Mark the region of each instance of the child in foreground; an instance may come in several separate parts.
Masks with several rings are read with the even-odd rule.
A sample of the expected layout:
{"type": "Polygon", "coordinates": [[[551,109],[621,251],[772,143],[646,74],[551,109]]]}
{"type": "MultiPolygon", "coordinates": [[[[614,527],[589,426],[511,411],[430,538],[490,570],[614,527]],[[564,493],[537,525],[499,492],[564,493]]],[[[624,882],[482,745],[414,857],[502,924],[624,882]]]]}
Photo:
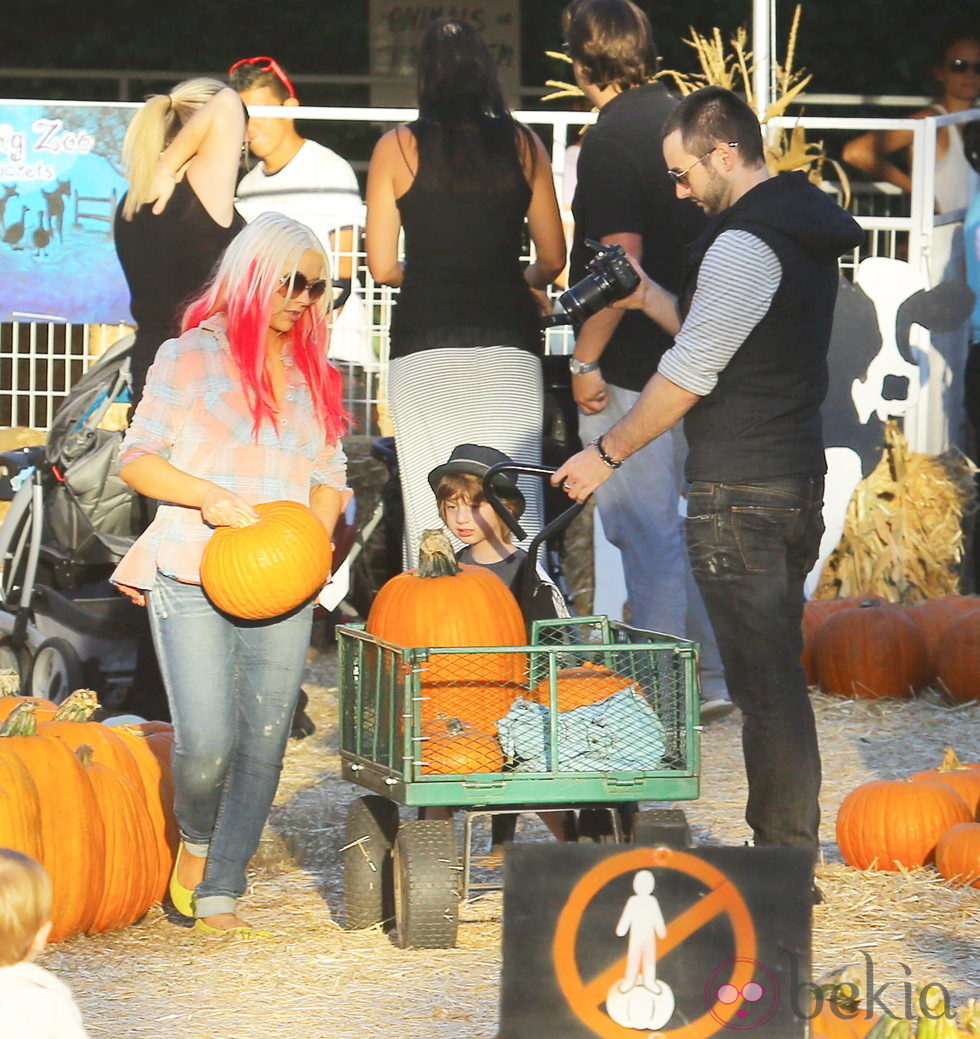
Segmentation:
{"type": "MultiPolygon", "coordinates": [[[[457,562],[484,567],[494,573],[509,587],[521,607],[525,622],[568,616],[567,606],[559,590],[541,569],[537,569],[528,602],[523,601],[524,578],[528,554],[512,543],[512,533],[483,494],[483,478],[492,465],[513,461],[492,447],[464,444],[453,449],[449,461],[430,471],[428,480],[436,496],[440,515],[450,532],[465,545],[456,555],[457,562]]],[[[503,471],[494,476],[493,487],[500,499],[516,518],[520,518],[525,508],[525,499],[512,475],[503,471]]],[[[558,841],[575,841],[577,836],[574,811],[551,811],[538,815],[558,841]]],[[[503,842],[514,839],[516,815],[493,815],[491,825],[492,857],[500,853],[503,842]]],[[[448,817],[446,809],[425,809],[427,818],[448,817]]]]}
{"type": "Polygon", "coordinates": [[[88,1039],[79,1010],[68,987],[53,975],[33,962],[43,949],[51,929],[51,887],[49,878],[39,863],[22,853],[0,847],[0,1036],[21,1039],[88,1039]]]}

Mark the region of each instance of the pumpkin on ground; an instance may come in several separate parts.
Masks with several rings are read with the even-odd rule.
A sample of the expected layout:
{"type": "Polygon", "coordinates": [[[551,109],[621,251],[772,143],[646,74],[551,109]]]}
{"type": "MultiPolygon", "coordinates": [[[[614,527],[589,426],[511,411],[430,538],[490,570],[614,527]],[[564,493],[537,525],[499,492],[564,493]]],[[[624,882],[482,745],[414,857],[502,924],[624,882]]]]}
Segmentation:
{"type": "Polygon", "coordinates": [[[907,698],[927,685],[930,678],[924,638],[902,608],[885,604],[874,604],[831,614],[814,637],[813,656],[820,688],[825,692],[846,697],[877,698],[907,698]]]}
{"type": "Polygon", "coordinates": [[[943,878],[954,883],[980,888],[980,822],[965,822],[953,826],[943,834],[938,843],[935,856],[937,870],[943,878]]]}
{"type": "Polygon", "coordinates": [[[257,504],[255,508],[260,517],[257,522],[243,527],[221,527],[215,530],[205,546],[200,569],[202,586],[214,605],[229,615],[248,620],[266,619],[286,613],[312,598],[322,587],[330,574],[332,549],[327,530],[309,507],[294,501],[277,501],[257,504]]]}
{"type": "Polygon", "coordinates": [[[980,610],[969,610],[949,627],[939,642],[937,678],[952,700],[962,703],[980,700],[980,610]]]}
{"type": "Polygon", "coordinates": [[[96,910],[88,933],[98,933],[127,926],[142,917],[155,900],[157,846],[153,837],[151,820],[140,790],[116,771],[92,759],[90,748],[82,746],[77,753],[94,792],[105,835],[105,870],[101,877],[92,878],[96,910]]]}
{"type": "Polygon", "coordinates": [[[30,856],[40,862],[43,857],[43,851],[38,794],[36,784],[27,767],[16,752],[0,739],[0,847],[6,847],[30,856]]]}
{"type": "MultiPolygon", "coordinates": [[[[605,667],[591,662],[585,662],[579,666],[560,669],[556,676],[556,698],[558,711],[568,711],[583,706],[599,702],[634,684],[632,680],[616,673],[605,667]]],[[[527,695],[527,699],[551,707],[550,680],[546,675],[527,695]]]]}
{"type": "Polygon", "coordinates": [[[179,840],[179,830],[174,811],[174,785],[169,760],[162,757],[153,746],[153,735],[143,733],[135,728],[121,727],[116,730],[124,741],[137,764],[142,791],[151,821],[154,839],[157,849],[157,871],[154,900],[159,901],[163,899],[167,891],[179,840]]]}
{"type": "Polygon", "coordinates": [[[32,701],[38,710],[38,719],[53,717],[58,706],[51,701],[42,698],[26,697],[20,695],[20,676],[14,668],[0,668],[0,723],[4,722],[19,705],[26,701],[32,701]]]}
{"type": "Polygon", "coordinates": [[[29,700],[10,716],[0,731],[0,745],[17,755],[31,774],[37,790],[42,851],[39,860],[49,875],[52,888],[52,929],[49,940],[53,942],[90,929],[97,906],[92,897],[93,878],[102,878],[105,872],[104,834],[98,806],[88,778],[75,754],[64,742],[36,735],[36,706],[29,700]]]}
{"type": "Polygon", "coordinates": [[[931,669],[934,677],[938,670],[941,641],[950,627],[964,617],[967,612],[980,608],[980,596],[942,596],[918,603],[908,608],[906,614],[917,626],[925,639],[931,669]]]}
{"type": "Polygon", "coordinates": [[[493,737],[458,719],[449,717],[435,719],[423,732],[422,763],[422,774],[459,774],[500,772],[503,767],[504,760],[500,745],[493,737]]]}
{"type": "Polygon", "coordinates": [[[941,764],[935,768],[918,772],[908,777],[913,781],[935,781],[944,783],[957,791],[963,798],[975,819],[980,811],[980,764],[962,764],[953,748],[946,746],[941,764]]]}
{"type": "MultiPolygon", "coordinates": [[[[439,530],[427,530],[420,541],[418,568],[392,577],[377,593],[366,620],[366,631],[379,639],[405,647],[501,647],[525,645],[524,618],[510,589],[492,572],[480,567],[457,563],[447,536],[439,530]]],[[[423,682],[520,682],[524,677],[527,657],[520,653],[473,653],[463,654],[433,654],[423,666],[423,682]]]]}
{"type": "Polygon", "coordinates": [[[888,871],[919,867],[933,859],[939,839],[949,828],[972,818],[968,805],[955,790],[941,783],[903,780],[879,781],[863,783],[849,793],[840,806],[836,826],[837,841],[845,862],[860,869],[888,871]]]}
{"type": "Polygon", "coordinates": [[[854,609],[864,604],[879,604],[885,601],[876,596],[826,599],[809,599],[804,604],[802,622],[803,650],[801,656],[801,662],[806,673],[808,684],[812,686],[818,683],[815,664],[812,653],[814,638],[826,620],[833,614],[841,610],[854,609]]]}

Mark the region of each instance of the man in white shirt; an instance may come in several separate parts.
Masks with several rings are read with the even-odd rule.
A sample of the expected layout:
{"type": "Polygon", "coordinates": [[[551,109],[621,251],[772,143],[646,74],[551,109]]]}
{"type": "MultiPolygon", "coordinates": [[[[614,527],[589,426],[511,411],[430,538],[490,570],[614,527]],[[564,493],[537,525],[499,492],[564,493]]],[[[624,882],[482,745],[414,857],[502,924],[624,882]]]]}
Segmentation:
{"type": "MultiPolygon", "coordinates": [[[[247,139],[249,150],[261,161],[243,177],[238,186],[236,208],[248,222],[267,210],[281,213],[310,226],[327,251],[333,277],[341,290],[337,301],[343,305],[335,314],[330,347],[331,358],[376,367],[364,305],[355,274],[355,260],[362,224],[362,203],[357,179],[349,163],[332,150],[298,134],[293,119],[257,117],[248,120],[247,139]]],[[[230,85],[238,92],[246,106],[273,106],[294,107],[300,104],[291,81],[275,60],[264,56],[239,61],[229,69],[230,85]]]]}

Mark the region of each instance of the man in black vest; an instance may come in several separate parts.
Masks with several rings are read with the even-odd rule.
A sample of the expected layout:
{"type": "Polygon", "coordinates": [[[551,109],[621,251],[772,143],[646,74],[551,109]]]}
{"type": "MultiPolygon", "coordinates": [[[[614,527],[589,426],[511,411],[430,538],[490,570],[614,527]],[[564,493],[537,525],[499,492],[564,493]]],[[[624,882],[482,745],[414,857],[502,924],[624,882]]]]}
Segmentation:
{"type": "Polygon", "coordinates": [[[689,485],[686,535],[695,576],[717,636],[730,695],[743,713],[743,746],[749,790],[746,817],[757,844],[817,846],[821,768],[812,708],[800,659],[804,577],[816,561],[823,526],[821,512],[825,466],[819,410],[827,388],[827,354],[838,282],[838,256],[858,246],[864,237],[859,225],[800,172],[769,176],[757,117],[745,103],[722,87],[707,87],[684,98],[664,125],[663,152],[679,198],[690,198],[712,219],[688,252],[679,299],[642,274],[639,289],[616,306],[641,310],[676,338],[629,414],[557,471],[552,481],[582,501],[638,449],[684,419],[689,448],[685,471],[689,485]]]}

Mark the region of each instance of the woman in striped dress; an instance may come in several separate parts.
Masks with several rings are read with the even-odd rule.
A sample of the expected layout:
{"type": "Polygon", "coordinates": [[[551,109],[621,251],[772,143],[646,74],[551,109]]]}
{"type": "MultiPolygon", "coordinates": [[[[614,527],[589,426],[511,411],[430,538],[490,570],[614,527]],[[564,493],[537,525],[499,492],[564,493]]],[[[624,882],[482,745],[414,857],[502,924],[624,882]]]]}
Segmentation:
{"type": "MultiPolygon", "coordinates": [[[[377,144],[369,167],[367,189],[367,257],[374,280],[401,288],[391,323],[388,396],[394,427],[405,510],[405,564],[414,566],[421,530],[442,525],[425,476],[461,442],[487,444],[520,462],[539,463],[542,430],[541,315],[546,306],[544,291],[565,265],[565,242],[547,153],[537,135],[513,120],[504,102],[491,55],[477,30],[466,22],[440,17],[427,28],[419,50],[419,119],[386,134],[377,144]],[[535,254],[535,262],[522,267],[525,219],[535,254]],[[404,260],[399,260],[399,236],[404,230],[404,260]]],[[[540,529],[543,509],[539,479],[521,481],[528,506],[523,522],[530,535],[540,529]]]]}

